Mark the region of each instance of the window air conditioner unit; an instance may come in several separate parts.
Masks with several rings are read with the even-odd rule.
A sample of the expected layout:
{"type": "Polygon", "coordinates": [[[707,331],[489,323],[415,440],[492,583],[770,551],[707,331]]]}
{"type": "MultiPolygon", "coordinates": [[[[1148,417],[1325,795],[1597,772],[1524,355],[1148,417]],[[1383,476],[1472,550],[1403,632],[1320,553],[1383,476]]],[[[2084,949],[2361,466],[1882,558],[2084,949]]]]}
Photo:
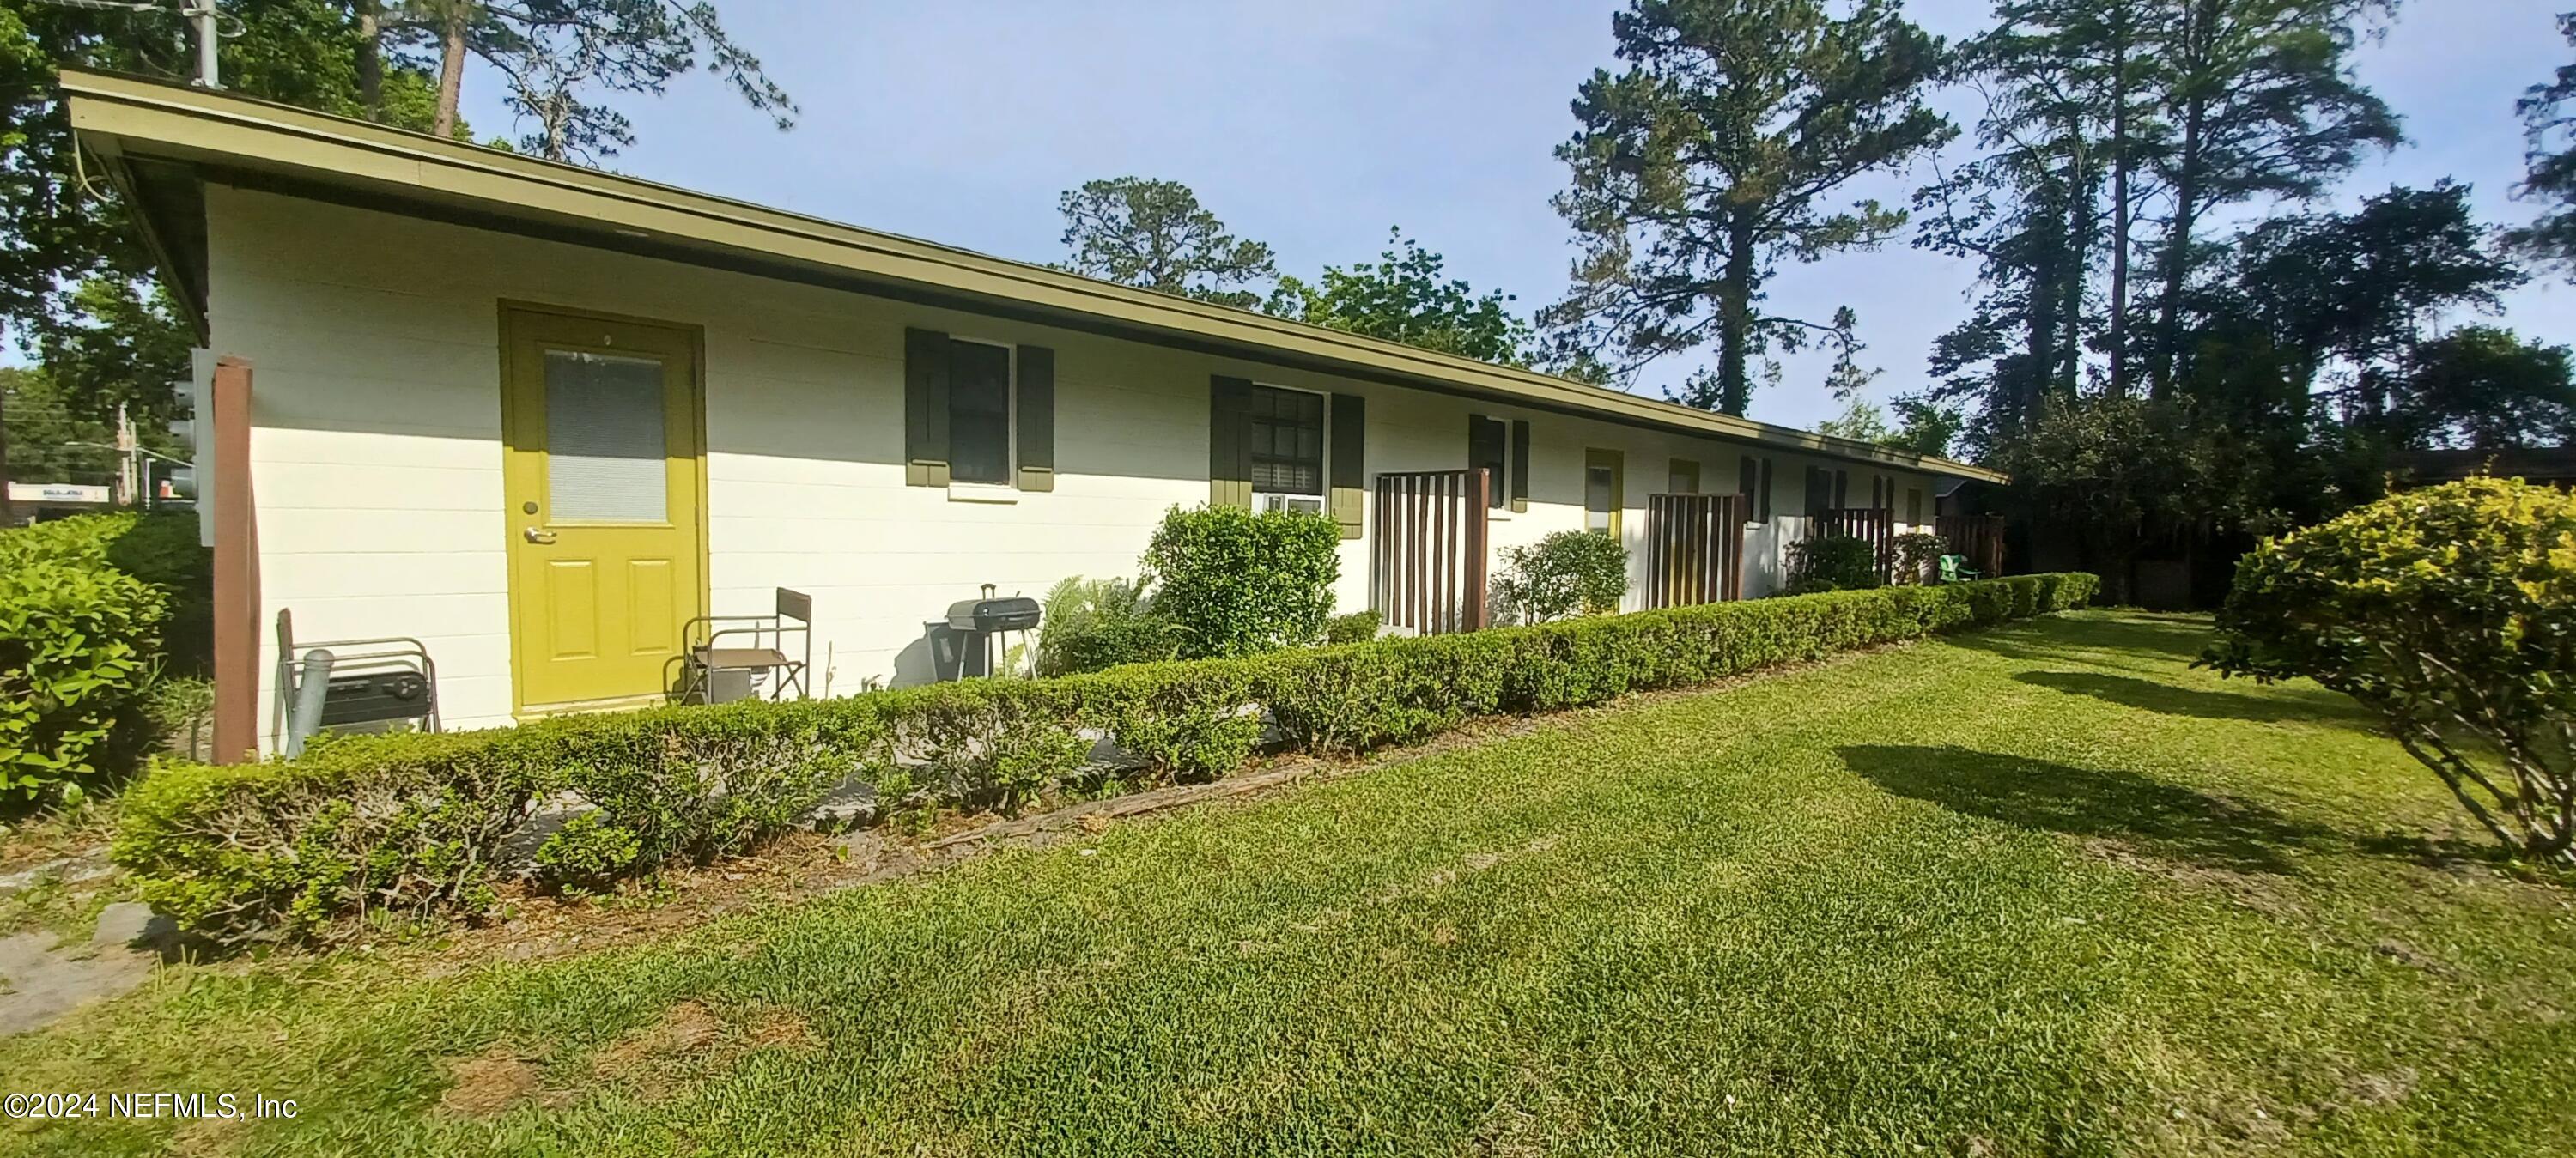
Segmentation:
{"type": "Polygon", "coordinates": [[[1314,496],[1273,493],[1264,493],[1259,495],[1258,509],[1265,512],[1282,510],[1321,514],[1324,510],[1323,499],[1314,496]]]}

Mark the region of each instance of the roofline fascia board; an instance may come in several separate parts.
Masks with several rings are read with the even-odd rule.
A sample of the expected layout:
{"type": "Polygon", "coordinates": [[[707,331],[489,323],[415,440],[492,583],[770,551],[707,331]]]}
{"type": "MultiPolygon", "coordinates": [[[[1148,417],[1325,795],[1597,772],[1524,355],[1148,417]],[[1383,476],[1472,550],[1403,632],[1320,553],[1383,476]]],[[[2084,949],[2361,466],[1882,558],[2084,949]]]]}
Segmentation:
{"type": "Polygon", "coordinates": [[[1728,416],[1642,396],[1135,288],[677,188],[247,98],[112,74],[66,70],[60,75],[75,130],[104,156],[123,152],[303,175],[408,193],[411,199],[553,219],[569,231],[622,236],[634,230],[683,250],[707,248],[852,275],[866,282],[912,287],[964,302],[1010,303],[1132,330],[1281,355],[1333,372],[1372,371],[1370,378],[1616,421],[1901,469],[2002,482],[2008,477],[1984,467],[1728,416]]]}

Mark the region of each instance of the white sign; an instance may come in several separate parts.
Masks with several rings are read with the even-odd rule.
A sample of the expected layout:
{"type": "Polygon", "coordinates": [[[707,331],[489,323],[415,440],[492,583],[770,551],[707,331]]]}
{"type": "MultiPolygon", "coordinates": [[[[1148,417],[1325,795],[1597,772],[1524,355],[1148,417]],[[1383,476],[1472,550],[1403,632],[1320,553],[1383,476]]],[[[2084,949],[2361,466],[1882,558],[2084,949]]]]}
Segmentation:
{"type": "Polygon", "coordinates": [[[13,481],[8,484],[10,501],[44,504],[53,503],[83,503],[105,505],[112,501],[111,487],[103,485],[91,485],[23,483],[13,481]]]}

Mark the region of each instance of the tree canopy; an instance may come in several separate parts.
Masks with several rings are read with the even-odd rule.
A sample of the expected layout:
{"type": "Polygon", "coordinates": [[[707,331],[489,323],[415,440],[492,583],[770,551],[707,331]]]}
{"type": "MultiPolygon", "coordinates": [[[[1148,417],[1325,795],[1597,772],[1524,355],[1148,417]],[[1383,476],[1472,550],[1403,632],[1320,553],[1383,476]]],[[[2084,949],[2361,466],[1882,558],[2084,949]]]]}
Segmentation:
{"type": "MultiPolygon", "coordinates": [[[[2576,98],[2576,64],[2560,65],[2549,82],[2532,86],[2516,105],[2527,135],[2526,177],[2517,194],[2544,205],[2539,219],[2510,232],[2509,239],[2523,253],[2576,279],[2576,113],[2569,106],[2576,98]]],[[[2576,12],[2559,14],[2557,20],[2562,39],[2576,47],[2576,12]]]]}
{"type": "Polygon", "coordinates": [[[1427,250],[1395,228],[1378,262],[1359,262],[1347,267],[1327,266],[1313,284],[1292,276],[1283,277],[1264,310],[1277,316],[1495,363],[1526,365],[1531,327],[1510,311],[1511,295],[1495,291],[1478,295],[1466,280],[1444,277],[1445,261],[1440,254],[1427,250]]]}
{"type": "Polygon", "coordinates": [[[1201,205],[1195,193],[1181,182],[1129,176],[1090,181],[1061,195],[1058,205],[1067,225],[1061,241],[1071,252],[1064,269],[1150,290],[1249,309],[1263,301],[1259,288],[1277,277],[1271,247],[1232,235],[1218,217],[1201,205]]]}

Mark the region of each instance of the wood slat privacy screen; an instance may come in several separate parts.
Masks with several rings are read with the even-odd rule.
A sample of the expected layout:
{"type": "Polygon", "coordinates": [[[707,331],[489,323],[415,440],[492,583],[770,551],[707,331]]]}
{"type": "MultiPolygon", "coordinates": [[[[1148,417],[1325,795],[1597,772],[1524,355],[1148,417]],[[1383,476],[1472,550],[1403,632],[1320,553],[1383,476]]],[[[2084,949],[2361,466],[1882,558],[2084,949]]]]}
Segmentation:
{"type": "Polygon", "coordinates": [[[1485,469],[1380,473],[1376,480],[1370,599],[1386,623],[1428,634],[1480,630],[1489,625],[1486,603],[1488,546],[1487,524],[1491,477],[1485,469]]]}
{"type": "Polygon", "coordinates": [[[1655,609],[1742,599],[1744,528],[1750,506],[1747,495],[1652,494],[1647,497],[1647,568],[1646,607],[1655,609]]]}
{"type": "Polygon", "coordinates": [[[1966,556],[1969,566],[1988,578],[2005,574],[2005,521],[2002,515],[1940,515],[1935,520],[1935,531],[1947,541],[1949,553],[1966,556]]]}
{"type": "Polygon", "coordinates": [[[1879,582],[1885,584],[1892,581],[1894,565],[1894,510],[1888,507],[1847,507],[1826,510],[1811,520],[1809,534],[1810,539],[1845,536],[1863,539],[1872,545],[1879,582]]]}

